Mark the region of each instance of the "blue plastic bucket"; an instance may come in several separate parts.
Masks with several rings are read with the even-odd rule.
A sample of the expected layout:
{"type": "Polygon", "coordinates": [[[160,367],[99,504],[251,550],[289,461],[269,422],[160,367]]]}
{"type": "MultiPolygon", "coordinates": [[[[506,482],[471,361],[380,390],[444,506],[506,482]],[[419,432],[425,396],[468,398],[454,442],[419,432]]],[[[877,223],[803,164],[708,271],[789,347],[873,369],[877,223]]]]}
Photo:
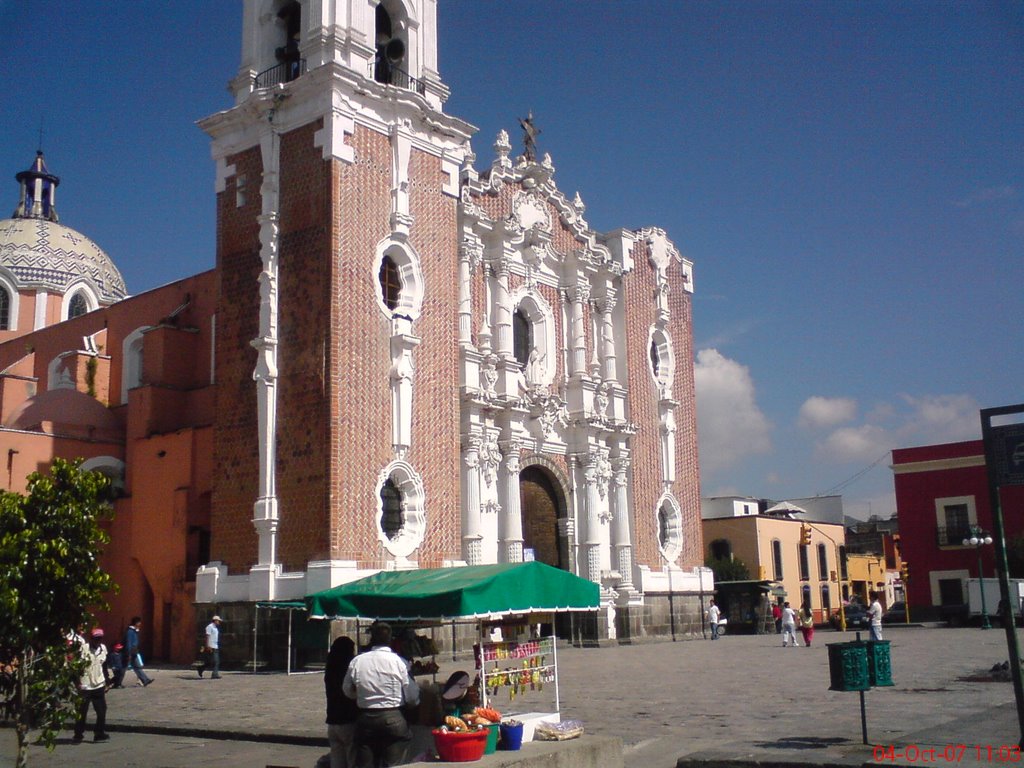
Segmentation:
{"type": "Polygon", "coordinates": [[[516,751],[521,749],[523,734],[523,724],[500,724],[500,738],[499,749],[509,751],[516,751]]]}

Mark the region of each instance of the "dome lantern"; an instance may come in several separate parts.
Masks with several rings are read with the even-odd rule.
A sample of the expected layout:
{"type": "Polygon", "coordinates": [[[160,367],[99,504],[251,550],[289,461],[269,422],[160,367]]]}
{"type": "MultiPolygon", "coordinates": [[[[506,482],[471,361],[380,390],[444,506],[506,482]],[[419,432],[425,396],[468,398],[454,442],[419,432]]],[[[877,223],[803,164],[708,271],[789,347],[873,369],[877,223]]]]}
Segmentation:
{"type": "Polygon", "coordinates": [[[55,206],[55,191],[60,182],[60,178],[48,172],[42,150],[38,150],[34,161],[29,169],[15,175],[21,187],[19,203],[13,214],[13,218],[40,218],[55,222],[59,221],[55,206]]]}

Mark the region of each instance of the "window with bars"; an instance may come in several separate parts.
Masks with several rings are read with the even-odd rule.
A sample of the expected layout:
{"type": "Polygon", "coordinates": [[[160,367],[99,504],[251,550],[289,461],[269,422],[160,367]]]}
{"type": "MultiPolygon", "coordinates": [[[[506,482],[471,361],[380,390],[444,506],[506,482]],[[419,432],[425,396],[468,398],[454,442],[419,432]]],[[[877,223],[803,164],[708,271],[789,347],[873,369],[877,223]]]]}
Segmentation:
{"type": "Polygon", "coordinates": [[[780,540],[772,540],[772,547],[773,575],[773,580],[781,580],[784,578],[783,573],[783,569],[782,546],[780,540]]]}
{"type": "Polygon", "coordinates": [[[379,276],[379,280],[384,304],[389,310],[394,311],[399,303],[402,286],[399,270],[394,260],[389,256],[385,255],[382,260],[379,276]]]}
{"type": "Polygon", "coordinates": [[[513,316],[513,352],[516,359],[524,368],[529,361],[530,354],[533,347],[533,326],[523,309],[518,307],[513,316]]]}
{"type": "Polygon", "coordinates": [[[10,330],[10,322],[11,298],[8,292],[4,287],[0,287],[0,330],[10,330]]]}
{"type": "Polygon", "coordinates": [[[825,543],[819,543],[817,547],[819,578],[821,580],[827,580],[829,576],[829,571],[827,559],[827,551],[825,543]]]}
{"type": "Polygon", "coordinates": [[[806,545],[798,545],[799,573],[799,577],[801,581],[808,581],[810,577],[809,574],[809,547],[806,545]]]}
{"type": "Polygon", "coordinates": [[[381,489],[382,511],[381,528],[388,540],[393,540],[401,533],[404,523],[402,504],[402,494],[395,482],[389,477],[384,483],[381,489]]]}
{"type": "Polygon", "coordinates": [[[72,297],[68,305],[68,319],[70,319],[86,314],[89,310],[88,304],[83,294],[79,292],[72,297]]]}

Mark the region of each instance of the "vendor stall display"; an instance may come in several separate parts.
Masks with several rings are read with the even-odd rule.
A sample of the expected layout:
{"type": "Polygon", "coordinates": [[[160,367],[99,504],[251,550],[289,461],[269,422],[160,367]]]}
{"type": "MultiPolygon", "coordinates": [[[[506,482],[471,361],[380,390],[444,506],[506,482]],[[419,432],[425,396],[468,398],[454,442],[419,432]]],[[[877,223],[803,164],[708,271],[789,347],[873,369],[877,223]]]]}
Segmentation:
{"type": "MultiPolygon", "coordinates": [[[[441,694],[445,710],[457,709],[464,718],[468,711],[478,720],[480,710],[470,705],[489,703],[488,698],[508,705],[519,698],[514,716],[524,727],[523,740],[529,741],[535,722],[559,720],[557,662],[554,637],[536,638],[536,625],[530,617],[568,611],[593,611],[599,609],[599,585],[545,564],[534,562],[383,572],[305,597],[311,619],[371,619],[422,626],[469,620],[477,621],[480,641],[476,646],[477,678],[465,691],[466,678],[450,679],[441,694]],[[528,706],[546,699],[545,710],[553,699],[554,711],[523,711],[524,698],[528,706]],[[497,625],[507,630],[500,640],[493,640],[489,631],[497,625]]],[[[435,740],[439,753],[441,748],[436,729],[435,740]]],[[[446,750],[452,738],[445,737],[446,750]]]]}

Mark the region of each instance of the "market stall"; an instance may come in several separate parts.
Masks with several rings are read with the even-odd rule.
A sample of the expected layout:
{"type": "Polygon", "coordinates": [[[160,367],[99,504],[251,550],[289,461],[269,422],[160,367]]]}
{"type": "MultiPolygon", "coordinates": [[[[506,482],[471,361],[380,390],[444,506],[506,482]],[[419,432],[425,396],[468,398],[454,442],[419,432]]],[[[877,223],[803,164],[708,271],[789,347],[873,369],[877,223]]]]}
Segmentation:
{"type": "Polygon", "coordinates": [[[476,647],[477,696],[485,704],[503,694],[503,704],[525,707],[545,690],[554,694],[554,712],[515,712],[515,718],[524,723],[527,741],[537,721],[557,722],[560,718],[554,637],[537,637],[531,617],[569,611],[593,611],[599,609],[600,597],[598,584],[537,561],[532,562],[383,572],[305,597],[310,618],[385,620],[394,623],[441,626],[458,621],[472,621],[477,624],[479,641],[476,647]],[[497,625],[516,629],[514,635],[493,636],[491,630],[497,625]]]}

